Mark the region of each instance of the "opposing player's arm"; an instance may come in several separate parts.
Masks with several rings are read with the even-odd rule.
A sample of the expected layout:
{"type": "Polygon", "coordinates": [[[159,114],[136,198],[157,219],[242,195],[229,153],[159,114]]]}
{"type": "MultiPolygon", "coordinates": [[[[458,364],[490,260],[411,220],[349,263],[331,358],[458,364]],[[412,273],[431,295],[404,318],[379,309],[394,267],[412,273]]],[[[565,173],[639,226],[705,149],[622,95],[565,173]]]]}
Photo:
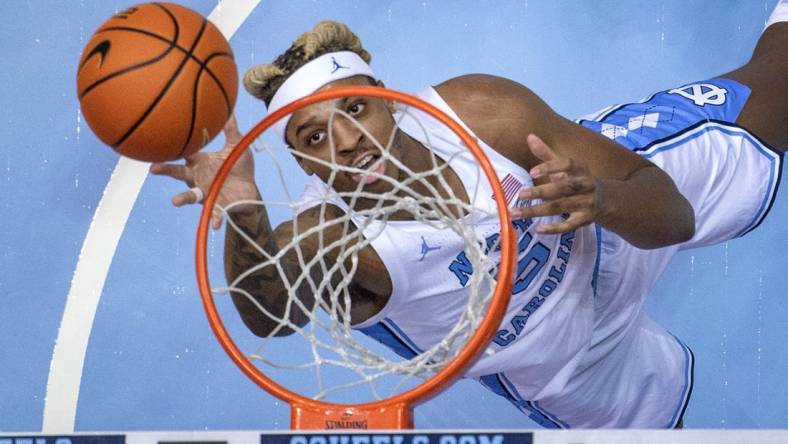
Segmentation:
{"type": "Polygon", "coordinates": [[[650,162],[610,140],[560,116],[529,89],[513,81],[487,75],[470,75],[451,80],[437,87],[439,93],[479,137],[506,157],[529,171],[534,178],[536,186],[524,192],[522,197],[543,199],[544,203],[519,210],[515,216],[528,217],[568,213],[570,217],[563,223],[541,227],[542,232],[553,233],[568,231],[593,221],[615,232],[639,248],[655,248],[685,241],[694,235],[694,212],[668,175],[650,162]]]}

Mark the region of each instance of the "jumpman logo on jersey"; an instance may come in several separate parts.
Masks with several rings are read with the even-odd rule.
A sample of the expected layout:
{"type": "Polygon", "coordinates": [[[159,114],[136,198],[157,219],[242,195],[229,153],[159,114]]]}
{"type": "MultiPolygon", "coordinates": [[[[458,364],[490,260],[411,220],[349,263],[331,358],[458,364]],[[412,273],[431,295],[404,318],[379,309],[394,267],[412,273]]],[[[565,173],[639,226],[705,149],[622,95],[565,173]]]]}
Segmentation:
{"type": "Polygon", "coordinates": [[[349,67],[345,66],[343,66],[338,62],[336,60],[333,56],[331,58],[333,66],[331,73],[332,74],[333,74],[340,69],[349,69],[349,67]]]}
{"type": "Polygon", "coordinates": [[[432,247],[428,245],[426,241],[422,235],[421,239],[422,239],[421,253],[422,255],[419,261],[423,261],[428,253],[434,250],[438,250],[442,247],[440,245],[432,247]]]}

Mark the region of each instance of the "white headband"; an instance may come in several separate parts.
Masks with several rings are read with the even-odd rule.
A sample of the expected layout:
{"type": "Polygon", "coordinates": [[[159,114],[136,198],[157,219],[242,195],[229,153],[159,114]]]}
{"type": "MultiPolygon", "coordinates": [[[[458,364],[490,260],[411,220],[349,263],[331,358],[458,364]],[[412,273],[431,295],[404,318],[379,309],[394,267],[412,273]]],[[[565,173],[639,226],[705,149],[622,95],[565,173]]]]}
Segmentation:
{"type": "MultiPolygon", "coordinates": [[[[367,63],[356,53],[349,51],[343,51],[325,54],[307,63],[294,72],[282,85],[274,95],[268,107],[268,115],[290,103],[313,93],[330,82],[358,75],[364,75],[375,78],[373,71],[367,63]]],[[[286,143],[285,131],[292,114],[289,114],[275,123],[272,127],[273,131],[286,143]]]]}

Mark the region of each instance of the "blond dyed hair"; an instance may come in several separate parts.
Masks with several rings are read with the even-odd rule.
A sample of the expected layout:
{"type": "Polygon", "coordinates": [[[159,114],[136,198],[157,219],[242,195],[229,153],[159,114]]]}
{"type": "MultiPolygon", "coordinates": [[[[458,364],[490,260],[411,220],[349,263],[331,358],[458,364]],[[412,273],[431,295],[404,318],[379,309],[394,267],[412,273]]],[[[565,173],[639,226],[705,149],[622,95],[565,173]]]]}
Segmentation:
{"type": "Polygon", "coordinates": [[[371,55],[363,48],[360,40],[350,29],[347,25],[334,21],[321,21],[310,31],[304,33],[295,40],[289,48],[272,63],[257,65],[247,70],[243,82],[246,90],[253,96],[263,101],[268,105],[276,92],[291,74],[310,61],[327,53],[342,51],[351,51],[357,54],[368,64],[371,60],[371,55]]]}

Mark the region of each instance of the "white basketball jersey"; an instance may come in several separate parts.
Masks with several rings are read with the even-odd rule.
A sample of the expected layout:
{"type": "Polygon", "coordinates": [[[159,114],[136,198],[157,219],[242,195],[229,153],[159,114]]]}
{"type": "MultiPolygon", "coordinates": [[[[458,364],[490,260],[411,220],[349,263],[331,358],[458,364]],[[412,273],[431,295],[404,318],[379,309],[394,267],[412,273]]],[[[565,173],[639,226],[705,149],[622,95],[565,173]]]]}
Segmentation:
{"type": "MultiPolygon", "coordinates": [[[[521,387],[524,397],[537,398],[560,393],[589,340],[593,324],[592,282],[597,255],[597,241],[593,226],[562,235],[542,235],[533,229],[536,224],[557,222],[561,216],[515,221],[517,248],[517,263],[510,304],[503,322],[493,341],[492,347],[497,353],[482,358],[469,370],[468,376],[478,378],[505,370],[529,376],[521,387]]],[[[456,322],[466,304],[469,270],[463,268],[465,244],[453,231],[438,232],[418,221],[390,222],[373,246],[388,267],[395,288],[387,306],[373,318],[356,327],[361,330],[382,323],[399,332],[420,351],[441,340],[456,322]],[[421,255],[425,245],[437,249],[421,255]]],[[[450,165],[463,182],[474,207],[483,209],[486,214],[496,214],[491,186],[483,176],[478,163],[460,143],[459,139],[450,129],[427,114],[412,109],[401,119],[400,128],[421,142],[450,165]],[[430,135],[428,144],[424,131],[430,135]]],[[[532,180],[526,171],[484,144],[480,143],[512,201],[520,188],[532,186],[532,180]]],[[[500,229],[496,216],[474,222],[478,238],[487,239],[499,235],[500,229]]],[[[456,115],[431,87],[418,95],[460,121],[456,115]]]]}
{"type": "MultiPolygon", "coordinates": [[[[491,346],[495,353],[483,355],[467,373],[498,394],[507,398],[531,418],[548,427],[575,427],[626,426],[631,424],[617,423],[608,415],[599,415],[594,409],[612,408],[627,412],[642,400],[643,392],[620,394],[614,403],[598,403],[591,398],[579,403],[566,393],[567,384],[578,371],[591,342],[595,323],[594,287],[599,265],[599,231],[594,224],[563,235],[541,235],[533,229],[536,224],[557,222],[561,215],[514,222],[518,246],[516,271],[509,308],[491,346]],[[553,409],[553,400],[561,400],[553,409]]],[[[365,232],[376,233],[371,244],[386,266],[394,288],[387,305],[372,318],[354,327],[379,340],[406,358],[420,353],[444,338],[461,314],[468,297],[467,280],[472,272],[463,261],[464,241],[451,230],[438,230],[416,221],[389,221],[383,226],[380,222],[368,225],[365,232]]],[[[401,118],[400,128],[422,143],[449,164],[462,181],[473,206],[494,214],[493,192],[476,161],[450,129],[426,113],[410,109],[401,118]],[[425,128],[429,136],[429,144],[424,134],[425,128]]],[[[532,186],[532,180],[525,170],[480,141],[509,197],[513,200],[520,188],[532,186]]],[[[674,364],[682,359],[683,350],[661,329],[660,333],[675,346],[665,349],[651,370],[667,375],[655,389],[660,390],[676,381],[671,378],[682,370],[674,364]],[[677,367],[676,371],[666,371],[665,366],[677,367]]],[[[315,177],[305,190],[302,209],[333,194],[323,182],[315,177]]],[[[477,220],[473,227],[482,240],[499,234],[499,224],[495,217],[477,220]]],[[[460,122],[458,117],[431,87],[418,94],[422,99],[436,106],[460,122]]],[[[594,368],[585,375],[593,379],[595,391],[620,384],[594,368]]],[[[629,319],[620,320],[623,326],[632,324],[641,314],[634,309],[629,319]]],[[[643,427],[664,426],[666,420],[637,423],[643,427]]],[[[337,197],[328,197],[332,203],[347,211],[347,205],[337,197]]],[[[667,402],[672,406],[678,403],[678,387],[667,402]]],[[[657,405],[645,413],[651,415],[665,406],[657,405]]]]}
{"type": "MultiPolygon", "coordinates": [[[[696,211],[696,235],[686,243],[653,250],[639,250],[612,233],[593,224],[563,235],[541,235],[532,230],[535,224],[556,221],[560,216],[515,222],[518,246],[516,273],[510,305],[491,346],[496,353],[482,356],[466,374],[505,398],[544,427],[616,427],[673,428],[681,418],[691,392],[693,359],[690,349],[643,313],[644,300],[677,249],[713,244],[746,234],[761,222],[770,208],[779,181],[782,155],[733,123],[750,93],[745,86],[726,79],[715,79],[655,94],[641,102],[608,108],[578,123],[643,155],[668,173],[696,211]],[[706,97],[708,103],[698,103],[698,97],[706,97]]],[[[368,225],[369,232],[382,232],[371,244],[385,264],[393,282],[392,296],[383,310],[356,328],[384,343],[403,356],[412,357],[441,340],[458,319],[468,297],[465,283],[472,271],[463,260],[464,243],[453,231],[438,231],[416,221],[393,221],[368,225]]],[[[474,206],[493,213],[492,191],[472,156],[462,148],[456,135],[427,114],[413,110],[403,119],[401,129],[433,150],[458,174],[474,206]],[[423,129],[430,133],[428,144],[423,129]]],[[[528,173],[479,140],[510,199],[523,187],[533,186],[528,173]]],[[[327,198],[332,192],[317,178],[306,189],[301,209],[327,198]]],[[[500,231],[496,218],[479,219],[474,227],[480,238],[488,239],[500,231]]],[[[462,122],[437,93],[430,87],[418,96],[462,122]]],[[[336,196],[327,199],[347,212],[347,205],[336,196]]]]}

